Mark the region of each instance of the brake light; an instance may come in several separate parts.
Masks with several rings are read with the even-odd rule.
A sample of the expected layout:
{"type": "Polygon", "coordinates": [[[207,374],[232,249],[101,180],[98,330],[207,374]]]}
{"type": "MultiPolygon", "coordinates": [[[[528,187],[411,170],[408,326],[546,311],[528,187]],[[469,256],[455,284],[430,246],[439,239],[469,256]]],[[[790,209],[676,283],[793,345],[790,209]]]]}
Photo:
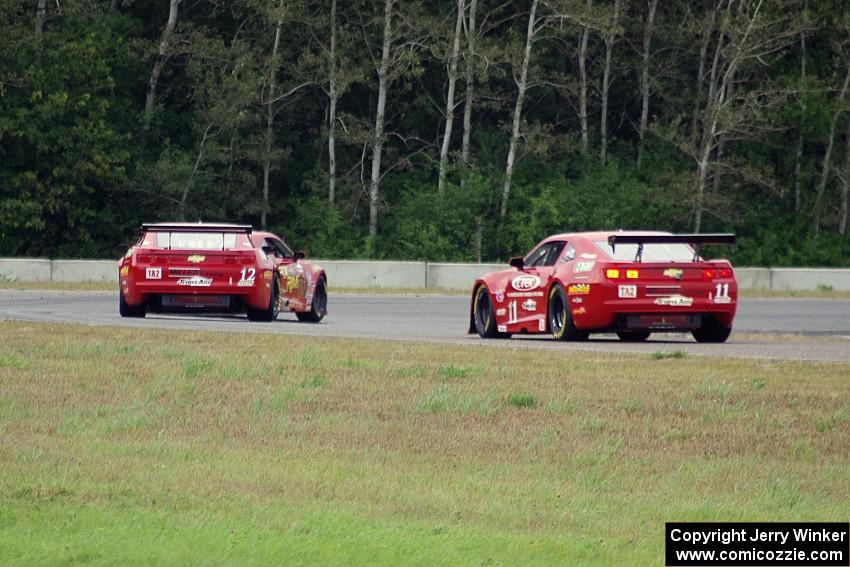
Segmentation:
{"type": "Polygon", "coordinates": [[[618,269],[606,269],[606,277],[609,279],[619,279],[620,275],[620,270],[618,269]]]}
{"type": "Polygon", "coordinates": [[[141,263],[150,263],[152,258],[151,255],[138,255],[137,257],[137,261],[141,263]]]}
{"type": "Polygon", "coordinates": [[[245,265],[249,264],[253,264],[255,262],[255,258],[247,255],[242,257],[242,259],[241,263],[245,265]]]}
{"type": "Polygon", "coordinates": [[[635,269],[630,269],[626,270],[626,278],[629,279],[638,279],[639,277],[639,270],[635,269]]]}
{"type": "Polygon", "coordinates": [[[720,278],[728,278],[732,277],[732,270],[728,269],[722,269],[718,271],[718,273],[720,278]]]}
{"type": "Polygon", "coordinates": [[[703,277],[706,279],[713,279],[715,276],[715,270],[705,269],[707,270],[703,270],[703,277]]]}

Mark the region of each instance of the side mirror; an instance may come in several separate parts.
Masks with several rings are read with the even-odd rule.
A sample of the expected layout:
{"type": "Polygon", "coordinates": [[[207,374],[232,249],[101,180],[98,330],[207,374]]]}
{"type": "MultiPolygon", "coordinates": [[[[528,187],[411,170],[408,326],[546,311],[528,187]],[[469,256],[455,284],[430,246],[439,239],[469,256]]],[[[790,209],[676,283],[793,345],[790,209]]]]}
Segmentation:
{"type": "Polygon", "coordinates": [[[302,251],[296,251],[293,253],[293,257],[296,261],[305,258],[305,253],[302,251]]]}
{"type": "Polygon", "coordinates": [[[508,261],[509,265],[518,269],[519,270],[524,270],[524,259],[521,257],[511,257],[508,261]]]}

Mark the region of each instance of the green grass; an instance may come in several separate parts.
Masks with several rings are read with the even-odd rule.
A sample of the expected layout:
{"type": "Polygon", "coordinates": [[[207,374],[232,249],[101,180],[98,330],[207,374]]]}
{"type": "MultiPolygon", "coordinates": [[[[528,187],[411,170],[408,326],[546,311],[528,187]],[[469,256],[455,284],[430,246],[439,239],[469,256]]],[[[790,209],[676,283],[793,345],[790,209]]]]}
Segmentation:
{"type": "Polygon", "coordinates": [[[850,365],[691,357],[654,360],[648,356],[323,339],[277,335],[258,341],[257,335],[3,323],[0,330],[0,555],[1,565],[267,565],[348,564],[411,565],[661,565],[664,521],[815,521],[844,519],[850,503],[850,365]]]}

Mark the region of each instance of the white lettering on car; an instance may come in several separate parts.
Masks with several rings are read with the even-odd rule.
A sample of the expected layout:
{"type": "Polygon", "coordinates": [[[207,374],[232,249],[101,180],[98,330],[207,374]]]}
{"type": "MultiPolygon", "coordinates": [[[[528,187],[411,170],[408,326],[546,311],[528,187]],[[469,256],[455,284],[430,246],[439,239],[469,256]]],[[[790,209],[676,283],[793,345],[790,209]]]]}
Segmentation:
{"type": "Polygon", "coordinates": [[[159,267],[147,267],[146,270],[146,279],[154,279],[158,280],[162,278],[162,269],[159,267]]]}
{"type": "Polygon", "coordinates": [[[512,288],[520,292],[524,291],[528,291],[539,287],[540,283],[540,278],[533,275],[523,275],[516,278],[512,281],[512,288]]]}

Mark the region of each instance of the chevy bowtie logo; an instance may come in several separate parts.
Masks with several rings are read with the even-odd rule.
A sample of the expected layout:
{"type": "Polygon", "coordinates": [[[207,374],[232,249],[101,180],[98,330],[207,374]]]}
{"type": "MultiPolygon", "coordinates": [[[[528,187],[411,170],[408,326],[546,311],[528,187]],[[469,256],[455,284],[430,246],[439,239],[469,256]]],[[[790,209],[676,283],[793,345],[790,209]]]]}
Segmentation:
{"type": "Polygon", "coordinates": [[[664,271],[663,274],[664,276],[669,277],[676,279],[681,279],[683,275],[683,271],[680,269],[675,269],[671,268],[664,271]]]}
{"type": "Polygon", "coordinates": [[[205,260],[205,256],[199,255],[192,255],[187,258],[187,261],[193,263],[200,263],[204,261],[205,260]]]}

